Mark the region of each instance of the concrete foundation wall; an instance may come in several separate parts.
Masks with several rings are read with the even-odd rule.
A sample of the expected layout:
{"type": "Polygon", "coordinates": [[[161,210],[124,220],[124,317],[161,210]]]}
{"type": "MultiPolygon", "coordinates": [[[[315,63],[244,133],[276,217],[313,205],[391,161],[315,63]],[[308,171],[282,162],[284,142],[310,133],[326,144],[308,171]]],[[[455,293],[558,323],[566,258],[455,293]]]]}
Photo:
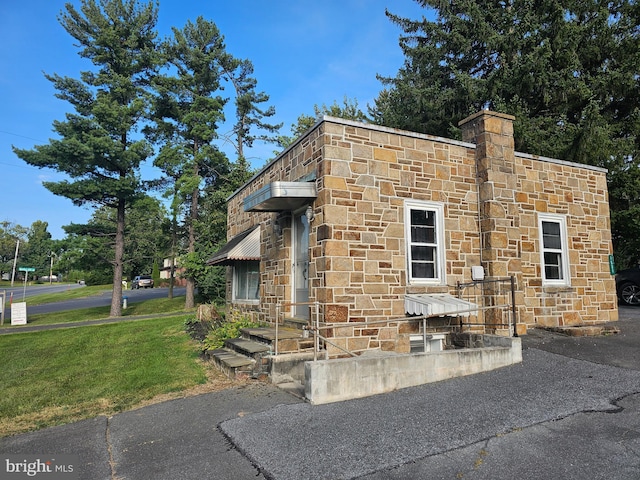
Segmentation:
{"type": "MultiPolygon", "coordinates": [[[[289,381],[295,381],[303,384],[305,380],[305,368],[304,366],[307,361],[313,361],[314,356],[313,352],[309,353],[296,353],[269,357],[270,367],[270,374],[272,383],[276,384],[289,381]]],[[[326,358],[326,354],[322,354],[319,358],[323,360],[326,358]]]]}
{"type": "Polygon", "coordinates": [[[305,397],[313,404],[324,404],[389,392],[399,389],[492,370],[517,363],[522,362],[522,350],[520,338],[508,338],[485,335],[485,345],[496,345],[480,348],[424,353],[381,356],[362,356],[353,358],[328,360],[305,363],[305,397]]]}

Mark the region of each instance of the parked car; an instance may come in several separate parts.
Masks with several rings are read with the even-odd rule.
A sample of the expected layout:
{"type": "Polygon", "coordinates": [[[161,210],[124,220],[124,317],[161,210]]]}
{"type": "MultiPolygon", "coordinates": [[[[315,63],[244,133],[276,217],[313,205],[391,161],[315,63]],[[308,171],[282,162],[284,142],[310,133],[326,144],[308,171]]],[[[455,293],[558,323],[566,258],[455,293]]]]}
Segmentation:
{"type": "Polygon", "coordinates": [[[149,275],[141,275],[135,277],[132,283],[132,289],[147,288],[154,288],[154,282],[153,278],[149,275]]]}
{"type": "Polygon", "coordinates": [[[623,304],[630,305],[640,305],[640,265],[629,269],[619,271],[616,275],[616,287],[618,298],[623,304]]]}

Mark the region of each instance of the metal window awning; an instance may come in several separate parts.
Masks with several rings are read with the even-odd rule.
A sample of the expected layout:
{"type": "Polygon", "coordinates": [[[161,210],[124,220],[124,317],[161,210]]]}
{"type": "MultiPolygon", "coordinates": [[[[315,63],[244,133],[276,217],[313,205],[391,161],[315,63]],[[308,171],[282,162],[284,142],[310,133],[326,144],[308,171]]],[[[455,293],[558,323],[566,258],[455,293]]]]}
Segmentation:
{"type": "Polygon", "coordinates": [[[242,233],[234,237],[211,258],[207,261],[207,265],[229,265],[236,261],[251,261],[260,260],[260,227],[257,226],[242,233]]]}
{"type": "Polygon", "coordinates": [[[405,310],[407,314],[414,315],[462,316],[468,316],[472,313],[478,310],[477,304],[455,297],[449,294],[407,294],[405,297],[405,310]]]}
{"type": "Polygon", "coordinates": [[[248,196],[243,200],[244,210],[248,212],[263,211],[269,212],[290,211],[300,208],[313,202],[317,196],[317,192],[315,182],[290,182],[276,181],[265,186],[248,196]]]}

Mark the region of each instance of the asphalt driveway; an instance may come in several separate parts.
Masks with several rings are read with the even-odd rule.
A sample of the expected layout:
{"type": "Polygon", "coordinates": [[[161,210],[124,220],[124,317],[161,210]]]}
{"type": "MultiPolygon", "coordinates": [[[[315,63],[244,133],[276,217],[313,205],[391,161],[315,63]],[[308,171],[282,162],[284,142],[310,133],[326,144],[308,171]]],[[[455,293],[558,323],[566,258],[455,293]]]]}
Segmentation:
{"type": "Polygon", "coordinates": [[[278,479],[468,479],[640,479],[640,309],[621,308],[620,334],[604,337],[572,337],[537,331],[523,337],[524,363],[485,373],[335,404],[311,406],[269,384],[258,384],[171,401],[115,415],[0,439],[0,455],[45,453],[80,455],[79,478],[88,479],[278,479]]]}

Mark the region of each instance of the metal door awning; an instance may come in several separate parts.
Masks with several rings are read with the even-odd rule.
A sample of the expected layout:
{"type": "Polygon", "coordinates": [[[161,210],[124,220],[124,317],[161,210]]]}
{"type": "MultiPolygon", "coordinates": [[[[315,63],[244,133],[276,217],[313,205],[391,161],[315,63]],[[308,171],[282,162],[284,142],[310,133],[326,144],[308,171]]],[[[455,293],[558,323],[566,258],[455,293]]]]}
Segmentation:
{"type": "Polygon", "coordinates": [[[260,260],[260,227],[257,226],[242,233],[234,237],[211,258],[207,261],[207,265],[230,265],[236,261],[245,261],[260,260]]]}
{"type": "Polygon", "coordinates": [[[477,312],[478,308],[477,304],[455,297],[449,294],[407,294],[405,297],[405,312],[411,315],[415,315],[462,316],[468,316],[472,313],[477,312]]]}
{"type": "Polygon", "coordinates": [[[263,211],[271,212],[288,211],[292,211],[302,207],[311,203],[317,198],[317,192],[315,182],[292,182],[276,181],[264,186],[260,189],[246,197],[243,201],[244,210],[248,212],[263,211]]]}

